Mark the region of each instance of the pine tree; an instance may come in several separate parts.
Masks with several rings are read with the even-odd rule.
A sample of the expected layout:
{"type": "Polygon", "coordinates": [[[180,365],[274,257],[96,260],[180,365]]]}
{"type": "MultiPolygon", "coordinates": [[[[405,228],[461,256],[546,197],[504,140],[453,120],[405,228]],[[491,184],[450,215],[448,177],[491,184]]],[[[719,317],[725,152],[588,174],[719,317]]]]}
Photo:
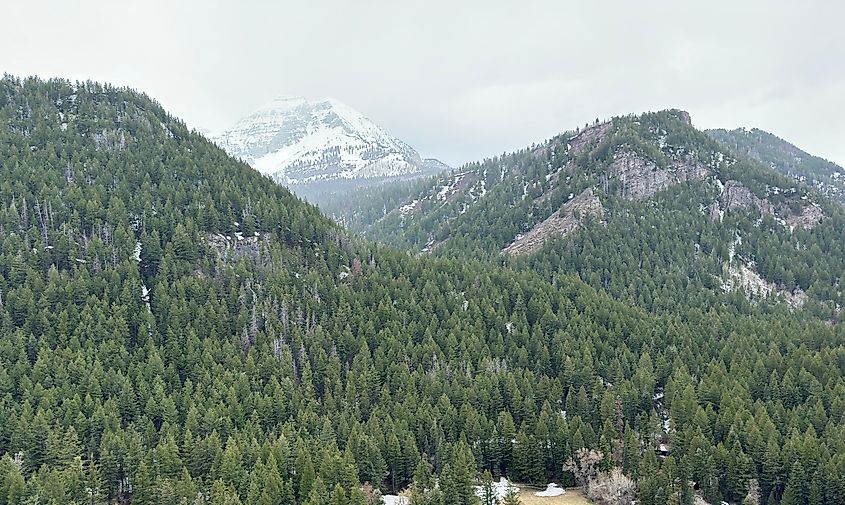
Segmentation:
{"type": "Polygon", "coordinates": [[[498,415],[497,424],[498,439],[496,444],[498,457],[500,464],[499,472],[503,474],[506,473],[511,462],[512,458],[513,444],[516,434],[516,428],[512,417],[509,411],[505,410],[498,415]]]}
{"type": "Polygon", "coordinates": [[[441,471],[439,479],[439,486],[443,494],[444,501],[444,505],[463,505],[460,499],[460,490],[456,475],[451,463],[446,463],[441,471]]]}
{"type": "Polygon", "coordinates": [[[314,481],[307,499],[304,503],[304,505],[326,505],[329,501],[329,495],[325,485],[319,475],[314,481]]]}
{"type": "Polygon", "coordinates": [[[805,492],[805,488],[807,484],[806,473],[800,461],[796,461],[792,466],[784,491],[781,501],[782,505],[803,505],[807,503],[805,492]]]}
{"type": "Polygon", "coordinates": [[[92,453],[83,461],[84,475],[84,485],[90,504],[99,503],[105,494],[105,485],[99,467],[92,453]]]}
{"type": "Polygon", "coordinates": [[[230,439],[226,446],[220,465],[219,476],[228,486],[235,487],[243,481],[243,463],[240,449],[234,440],[230,439]]]}
{"type": "Polygon", "coordinates": [[[455,446],[450,463],[445,466],[441,475],[441,486],[443,493],[444,505],[477,505],[478,499],[474,490],[474,485],[476,470],[476,464],[473,454],[465,441],[461,440],[455,446]]]}
{"type": "Polygon", "coordinates": [[[521,505],[521,501],[519,495],[516,490],[513,486],[509,484],[507,488],[506,493],[502,499],[501,505],[521,505]]]}
{"type": "Polygon", "coordinates": [[[333,491],[332,490],[330,501],[329,500],[330,505],[348,505],[348,498],[344,489],[340,484],[336,484],[333,491]]]}
{"type": "Polygon", "coordinates": [[[808,505],[822,505],[824,501],[822,485],[821,478],[818,472],[816,472],[811,480],[809,487],[809,492],[807,501],[808,505]]]}
{"type": "Polygon", "coordinates": [[[309,452],[299,449],[296,462],[297,492],[300,501],[307,500],[310,495],[313,483],[316,477],[315,470],[309,452]]]}
{"type": "Polygon", "coordinates": [[[362,482],[369,482],[378,487],[382,482],[387,474],[387,465],[379,449],[374,440],[370,437],[363,438],[363,455],[358,465],[359,469],[359,475],[362,482]]]}
{"type": "Polygon", "coordinates": [[[9,458],[5,457],[0,461],[0,465],[5,466],[5,476],[1,472],[2,481],[0,481],[0,498],[0,503],[12,505],[15,504],[24,503],[26,491],[26,485],[25,480],[19,469],[9,458]]]}
{"type": "Polygon", "coordinates": [[[422,490],[434,489],[434,478],[430,464],[427,461],[427,456],[423,455],[423,457],[419,460],[414,471],[413,480],[413,485],[422,490]]]}
{"type": "Polygon", "coordinates": [[[131,500],[134,505],[151,505],[157,503],[158,499],[155,487],[154,478],[145,458],[140,463],[133,475],[132,484],[132,495],[131,500]]]}
{"type": "Polygon", "coordinates": [[[481,489],[481,494],[480,499],[481,505],[499,505],[499,500],[496,491],[492,476],[489,471],[486,471],[482,474],[480,487],[481,489]]]}
{"type": "Polygon", "coordinates": [[[173,249],[178,259],[182,261],[192,261],[195,257],[194,247],[191,239],[185,226],[179,223],[174,231],[173,238],[173,249]]]}
{"type": "Polygon", "coordinates": [[[401,482],[402,478],[401,473],[402,469],[401,454],[401,447],[398,438],[394,432],[392,432],[387,436],[386,451],[386,462],[390,476],[391,492],[395,492],[397,489],[397,483],[401,482]]]}
{"type": "Polygon", "coordinates": [[[228,486],[221,480],[218,479],[212,484],[210,505],[241,505],[241,501],[235,490],[228,486]]]}

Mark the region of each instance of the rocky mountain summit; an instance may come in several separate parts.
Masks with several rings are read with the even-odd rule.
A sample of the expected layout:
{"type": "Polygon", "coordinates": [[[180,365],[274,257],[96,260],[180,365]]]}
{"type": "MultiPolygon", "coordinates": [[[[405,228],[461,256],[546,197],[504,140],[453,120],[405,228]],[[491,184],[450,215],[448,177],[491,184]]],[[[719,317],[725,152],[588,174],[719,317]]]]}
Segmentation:
{"type": "Polygon", "coordinates": [[[214,137],[216,143],[234,157],[239,158],[297,192],[309,196],[361,186],[377,184],[390,180],[405,180],[434,174],[448,168],[445,164],[433,159],[423,159],[415,150],[351,107],[331,98],[313,101],[300,97],[282,96],[274,99],[238,122],[233,127],[214,137]]]}
{"type": "Polygon", "coordinates": [[[418,226],[429,230],[420,248],[427,253],[454,239],[456,229],[464,229],[460,223],[491,211],[491,207],[512,209],[507,219],[513,234],[508,238],[503,229],[494,242],[507,240],[497,248],[511,257],[536,252],[548,238],[566,236],[575,231],[586,216],[602,217],[608,200],[617,199],[633,203],[649,201],[679,185],[703,185],[708,188],[705,208],[712,217],[721,219],[726,212],[752,209],[790,229],[813,227],[825,216],[821,208],[799,185],[786,180],[742,183],[750,174],[735,174],[739,156],[709,139],[693,127],[689,113],[676,109],[658,113],[622,117],[589,125],[575,131],[565,133],[520,152],[465,167],[460,172],[444,175],[416,195],[384,213],[369,229],[407,229],[418,226]]]}

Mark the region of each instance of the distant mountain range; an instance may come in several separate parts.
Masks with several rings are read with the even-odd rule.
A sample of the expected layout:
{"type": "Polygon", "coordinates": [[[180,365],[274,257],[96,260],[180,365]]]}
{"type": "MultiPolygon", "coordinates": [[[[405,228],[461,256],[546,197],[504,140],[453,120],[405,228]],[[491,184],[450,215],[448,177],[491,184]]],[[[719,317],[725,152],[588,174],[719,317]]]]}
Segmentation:
{"type": "Polygon", "coordinates": [[[316,200],[330,193],[365,186],[370,186],[393,180],[406,180],[435,174],[450,168],[436,159],[424,159],[411,147],[351,107],[331,98],[310,101],[302,97],[279,96],[237,122],[234,126],[218,135],[212,136],[216,143],[234,157],[239,158],[303,196],[316,200]]]}

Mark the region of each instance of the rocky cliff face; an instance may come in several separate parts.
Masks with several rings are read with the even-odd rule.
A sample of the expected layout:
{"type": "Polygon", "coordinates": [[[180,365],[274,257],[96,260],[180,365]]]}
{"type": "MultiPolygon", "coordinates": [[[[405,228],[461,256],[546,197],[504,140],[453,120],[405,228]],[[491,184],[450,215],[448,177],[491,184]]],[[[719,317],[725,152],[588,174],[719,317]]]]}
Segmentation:
{"type": "Polygon", "coordinates": [[[708,176],[710,172],[707,167],[691,158],[671,161],[670,165],[662,169],[658,164],[629,148],[622,148],[613,155],[613,160],[608,167],[608,174],[611,179],[617,179],[621,186],[621,196],[627,200],[636,201],[647,199],[659,192],[679,183],[696,180],[702,180],[708,176]]]}
{"type": "Polygon", "coordinates": [[[762,198],[753,193],[748,187],[735,180],[729,180],[722,185],[720,194],[717,200],[710,205],[709,214],[712,219],[721,219],[725,212],[741,209],[756,209],[762,216],[771,216],[792,231],[796,228],[811,229],[824,218],[824,213],[818,205],[808,199],[794,198],[800,202],[797,206],[797,210],[792,206],[783,203],[775,205],[767,198],[762,198]]]}
{"type": "MultiPolygon", "coordinates": [[[[590,126],[579,132],[573,135],[563,135],[555,138],[539,147],[534,150],[534,156],[541,157],[547,156],[551,149],[563,143],[566,145],[566,152],[570,159],[566,164],[548,176],[550,184],[553,186],[557,184],[562,174],[567,173],[572,173],[575,168],[575,157],[582,154],[586,153],[607,136],[611,132],[613,124],[609,121],[590,126]]],[[[539,204],[543,202],[551,195],[547,194],[543,194],[534,201],[539,204]]]]}
{"type": "Polygon", "coordinates": [[[794,308],[803,306],[807,300],[807,294],[799,288],[790,291],[781,286],[765,280],[752,268],[744,263],[725,265],[724,281],[722,287],[724,291],[729,292],[743,289],[750,299],[780,298],[794,308]]]}
{"type": "Polygon", "coordinates": [[[568,144],[569,153],[574,156],[580,155],[589,148],[591,148],[605,137],[612,130],[612,122],[607,121],[587,128],[570,138],[568,144]]]}
{"type": "MultiPolygon", "coordinates": [[[[613,151],[607,172],[608,182],[617,179],[622,198],[632,201],[644,200],[676,184],[690,181],[703,180],[712,172],[709,167],[690,155],[672,153],[667,166],[661,167],[658,163],[629,146],[622,144],[613,151]]],[[[571,160],[557,172],[550,176],[550,182],[556,183],[562,173],[572,173],[575,169],[575,157],[588,154],[614,133],[613,122],[609,121],[590,126],[567,139],[567,153],[571,160]]],[[[685,111],[673,110],[674,115],[686,124],[691,125],[690,115],[685,111]]],[[[542,195],[537,201],[542,203],[548,195],[542,195]]]]}
{"type": "Polygon", "coordinates": [[[757,197],[751,190],[738,181],[730,180],[724,183],[718,202],[714,202],[718,209],[724,212],[730,210],[755,208],[765,215],[774,215],[774,208],[768,200],[757,197]]]}
{"type": "Polygon", "coordinates": [[[790,215],[786,219],[786,224],[792,229],[798,228],[811,229],[819,223],[820,223],[825,216],[821,208],[816,203],[812,203],[803,207],[799,213],[790,215]]]}
{"type": "Polygon", "coordinates": [[[515,239],[512,243],[502,250],[503,254],[515,256],[533,253],[541,248],[547,240],[554,236],[563,237],[576,230],[583,220],[589,216],[598,219],[604,218],[604,207],[591,188],[589,188],[566,203],[561,208],[546,219],[534,226],[531,230],[515,239]]]}

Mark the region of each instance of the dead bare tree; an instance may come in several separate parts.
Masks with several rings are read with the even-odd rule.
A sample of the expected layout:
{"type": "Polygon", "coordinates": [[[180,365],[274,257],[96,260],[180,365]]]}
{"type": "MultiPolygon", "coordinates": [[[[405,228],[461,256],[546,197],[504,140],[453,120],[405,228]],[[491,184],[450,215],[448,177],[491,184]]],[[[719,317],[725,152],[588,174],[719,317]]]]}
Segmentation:
{"type": "Polygon", "coordinates": [[[601,453],[590,449],[582,448],[576,451],[574,456],[567,461],[563,466],[563,470],[571,472],[579,486],[584,486],[597,476],[599,465],[604,457],[601,453]]]}
{"type": "Polygon", "coordinates": [[[609,472],[603,472],[590,481],[587,486],[587,495],[589,499],[598,503],[606,505],[630,505],[636,497],[636,484],[632,479],[624,474],[620,468],[614,468],[609,472]]]}

